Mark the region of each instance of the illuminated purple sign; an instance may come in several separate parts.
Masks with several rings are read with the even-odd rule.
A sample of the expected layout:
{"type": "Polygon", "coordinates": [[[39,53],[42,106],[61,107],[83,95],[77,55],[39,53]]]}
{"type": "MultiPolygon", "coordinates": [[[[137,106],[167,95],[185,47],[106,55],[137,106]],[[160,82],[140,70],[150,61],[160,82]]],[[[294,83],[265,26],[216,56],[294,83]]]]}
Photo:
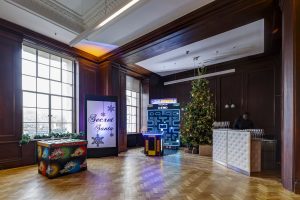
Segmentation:
{"type": "Polygon", "coordinates": [[[87,132],[88,148],[101,148],[116,147],[116,102],[104,101],[91,101],[87,100],[87,105],[86,103],[87,108],[86,112],[87,120],[87,132]]]}
{"type": "Polygon", "coordinates": [[[177,103],[177,99],[175,98],[167,98],[163,99],[151,99],[150,103],[153,104],[172,104],[177,103]]]}

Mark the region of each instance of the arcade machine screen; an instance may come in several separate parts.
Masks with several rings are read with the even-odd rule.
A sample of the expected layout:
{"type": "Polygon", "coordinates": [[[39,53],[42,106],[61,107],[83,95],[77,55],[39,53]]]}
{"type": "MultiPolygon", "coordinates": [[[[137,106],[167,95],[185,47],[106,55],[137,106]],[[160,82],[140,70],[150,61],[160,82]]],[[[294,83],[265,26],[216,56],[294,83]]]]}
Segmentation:
{"type": "Polygon", "coordinates": [[[151,100],[151,103],[148,107],[148,131],[151,132],[163,132],[164,134],[164,146],[167,147],[173,147],[178,148],[180,144],[180,104],[178,104],[176,99],[161,99],[157,100],[151,100]]]}

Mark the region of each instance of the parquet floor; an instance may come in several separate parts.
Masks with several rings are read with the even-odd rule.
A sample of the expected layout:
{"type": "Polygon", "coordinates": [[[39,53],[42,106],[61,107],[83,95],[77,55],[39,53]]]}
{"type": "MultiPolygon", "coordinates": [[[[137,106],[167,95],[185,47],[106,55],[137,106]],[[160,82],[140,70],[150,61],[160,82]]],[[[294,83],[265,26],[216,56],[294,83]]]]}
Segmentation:
{"type": "Polygon", "coordinates": [[[265,178],[249,177],[236,173],[224,167],[212,162],[210,158],[187,154],[181,151],[162,157],[147,157],[142,154],[141,149],[134,149],[122,154],[118,157],[113,157],[88,160],[88,170],[80,173],[66,176],[55,179],[48,179],[38,174],[36,166],[31,166],[0,171],[0,200],[18,199],[39,200],[49,199],[84,200],[104,200],[109,199],[113,200],[124,199],[128,200],[161,199],[184,200],[201,199],[206,200],[213,199],[218,200],[225,199],[244,200],[281,199],[285,200],[294,199],[300,199],[300,197],[283,189],[278,179],[270,177],[265,178]]]}

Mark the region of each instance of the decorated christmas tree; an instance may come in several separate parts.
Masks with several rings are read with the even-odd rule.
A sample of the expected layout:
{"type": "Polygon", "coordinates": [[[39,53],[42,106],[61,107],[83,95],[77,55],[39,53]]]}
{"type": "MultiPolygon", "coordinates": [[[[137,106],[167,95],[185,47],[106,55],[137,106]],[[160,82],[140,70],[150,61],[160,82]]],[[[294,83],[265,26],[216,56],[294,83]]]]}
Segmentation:
{"type": "MultiPolygon", "coordinates": [[[[213,97],[208,86],[208,80],[201,78],[193,81],[192,82],[191,101],[184,107],[184,111],[181,126],[181,134],[183,142],[191,146],[195,147],[200,144],[212,144],[212,125],[214,121],[215,109],[214,105],[212,101],[213,97]]],[[[198,69],[199,76],[205,74],[205,69],[198,69]]]]}

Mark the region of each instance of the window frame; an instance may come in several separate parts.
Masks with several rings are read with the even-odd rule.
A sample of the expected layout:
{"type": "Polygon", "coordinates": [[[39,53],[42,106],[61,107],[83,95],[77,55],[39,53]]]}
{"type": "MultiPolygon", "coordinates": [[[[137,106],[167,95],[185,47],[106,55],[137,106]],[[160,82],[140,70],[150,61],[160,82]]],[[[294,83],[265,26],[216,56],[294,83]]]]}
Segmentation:
{"type": "Polygon", "coordinates": [[[127,89],[125,90],[126,100],[126,130],[127,134],[137,134],[139,132],[140,118],[140,101],[141,95],[140,97],[140,92],[135,91],[127,89]],[[133,125],[134,123],[135,125],[135,131],[131,131],[132,129],[129,132],[128,128],[128,124],[133,125]],[[132,103],[129,105],[128,102],[127,98],[130,98],[131,100],[130,99],[131,103],[133,98],[134,99],[136,100],[136,105],[132,105],[132,103]],[[135,115],[129,114],[128,109],[128,107],[130,107],[131,111],[133,107],[135,110],[135,115]],[[133,116],[134,117],[136,118],[135,123],[130,122],[128,123],[128,116],[130,116],[131,120],[133,116]],[[132,94],[132,92],[136,93],[136,97],[133,97],[132,94]],[[131,95],[128,95],[128,91],[129,93],[130,91],[131,95]]]}
{"type": "Polygon", "coordinates": [[[25,134],[24,125],[28,124],[28,125],[32,124],[35,131],[31,131],[34,133],[26,132],[32,136],[39,135],[47,135],[52,132],[63,132],[63,128],[68,129],[68,125],[72,128],[64,132],[76,132],[76,64],[75,59],[71,57],[56,52],[49,49],[43,48],[27,42],[23,42],[22,47],[21,65],[22,73],[21,71],[22,89],[21,87],[22,95],[22,134],[25,134]],[[26,93],[35,94],[35,107],[24,106],[24,94],[26,93]],[[24,89],[23,81],[23,77],[30,77],[35,79],[35,89],[32,90],[24,89]],[[28,122],[24,120],[24,110],[29,108],[35,109],[35,121],[28,122]],[[30,75],[23,72],[24,67],[22,61],[34,63],[35,69],[35,75],[30,75]],[[33,49],[35,54],[35,58],[29,59],[24,57],[23,52],[24,47],[27,47],[33,49]],[[47,99],[48,97],[48,105],[41,108],[38,104],[38,95],[48,95],[44,98],[47,99]],[[48,73],[47,77],[43,77],[39,76],[39,67],[42,65],[47,66],[48,73]],[[44,91],[39,91],[38,86],[38,81],[48,81],[48,86],[49,88],[44,91]],[[48,116],[44,122],[39,121],[38,115],[38,111],[43,111],[48,112],[48,116]],[[48,62],[46,65],[40,62],[39,59],[40,52],[48,56],[48,62]],[[51,84],[60,84],[60,90],[59,94],[56,94],[51,91],[51,84]],[[60,97],[60,108],[56,109],[53,106],[52,98],[56,97],[60,97]],[[60,112],[60,119],[57,123],[53,122],[53,111],[57,111],[60,112]],[[59,79],[54,79],[51,75],[52,70],[59,72],[59,79]],[[73,94],[63,94],[64,87],[71,87],[70,90],[73,94]],[[38,125],[41,124],[47,124],[48,130],[39,130],[38,125]],[[65,58],[65,63],[69,63],[72,69],[64,68],[63,63],[65,58]],[[57,130],[53,131],[52,125],[58,124],[61,130],[57,130]],[[69,101],[71,105],[67,109],[63,104],[64,101],[69,101]],[[63,80],[64,73],[71,77],[71,82],[67,77],[67,81],[63,80]],[[55,59],[59,60],[59,65],[54,65],[51,61],[55,60],[55,59]],[[67,120],[64,121],[64,113],[69,115],[67,120]]]}

